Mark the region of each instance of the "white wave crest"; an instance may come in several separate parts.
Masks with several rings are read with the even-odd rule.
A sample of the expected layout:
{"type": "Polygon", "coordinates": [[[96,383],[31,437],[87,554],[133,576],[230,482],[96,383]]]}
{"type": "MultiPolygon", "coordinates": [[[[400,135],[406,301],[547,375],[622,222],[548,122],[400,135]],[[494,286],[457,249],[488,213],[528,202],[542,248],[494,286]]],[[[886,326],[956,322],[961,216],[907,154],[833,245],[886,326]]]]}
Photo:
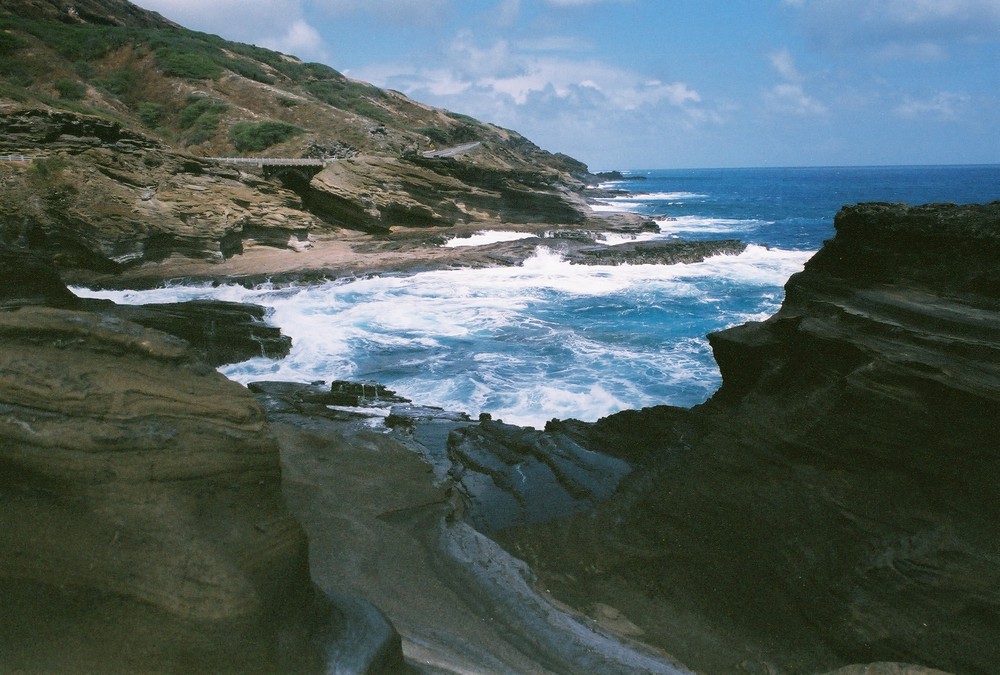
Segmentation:
{"type": "Polygon", "coordinates": [[[528,233],[508,231],[488,230],[484,230],[476,233],[468,237],[455,237],[448,240],[442,245],[446,247],[482,246],[502,242],[514,241],[522,239],[530,238],[537,235],[528,233]]]}
{"type": "Polygon", "coordinates": [[[514,423],[540,427],[547,419],[573,417],[590,421],[622,409],[662,403],[692,405],[711,393],[719,378],[703,336],[708,316],[713,329],[763,315],[780,305],[781,287],[790,275],[798,271],[812,253],[750,246],[739,255],[721,255],[691,264],[602,266],[574,265],[544,246],[518,267],[430,271],[409,276],[385,276],[297,287],[177,286],[146,291],[91,291],[75,286],[76,294],[134,304],[214,298],[267,306],[269,321],[293,339],[290,355],[283,359],[258,358],[220,368],[226,376],[243,383],[264,379],[298,381],[361,379],[381,381],[416,402],[477,414],[484,411],[514,423]],[[657,321],[681,321],[690,328],[660,338],[654,327],[648,339],[635,343],[629,330],[617,326],[633,312],[652,312],[657,321]],[[759,299],[721,319],[719,307],[736,287],[759,299]]]}

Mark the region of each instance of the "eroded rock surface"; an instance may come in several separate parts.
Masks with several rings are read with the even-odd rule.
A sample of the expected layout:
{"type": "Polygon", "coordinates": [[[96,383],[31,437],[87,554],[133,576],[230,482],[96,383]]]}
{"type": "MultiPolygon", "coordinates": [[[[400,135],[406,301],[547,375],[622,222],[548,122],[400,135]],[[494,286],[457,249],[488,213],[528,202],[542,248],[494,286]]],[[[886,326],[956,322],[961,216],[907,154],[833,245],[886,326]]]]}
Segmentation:
{"type": "Polygon", "coordinates": [[[0,129],[8,148],[42,156],[29,164],[5,163],[0,168],[0,240],[7,246],[35,251],[52,257],[60,267],[112,271],[173,256],[219,260],[238,254],[251,243],[296,248],[306,244],[316,219],[302,208],[299,196],[280,185],[171,150],[152,138],[100,118],[64,112],[25,110],[0,115],[0,129]]]}
{"type": "Polygon", "coordinates": [[[837,234],[788,284],[786,301],[777,316],[710,336],[725,382],[715,398],[691,411],[663,408],[625,413],[591,425],[564,423],[551,426],[589,449],[656,459],[624,480],[622,488],[593,516],[497,535],[534,565],[562,598],[598,614],[601,602],[618,607],[645,632],[644,639],[667,649],[687,665],[706,672],[763,671],[818,672],[852,663],[903,661],[953,672],[988,673],[1000,666],[1000,551],[997,547],[1000,395],[1000,298],[996,283],[1000,253],[1000,202],[983,206],[865,204],[844,209],[836,218],[837,234]]]}
{"type": "Polygon", "coordinates": [[[257,671],[322,670],[329,642],[344,629],[345,615],[314,589],[310,578],[305,535],[284,506],[277,446],[259,405],[249,392],[195,359],[182,340],[112,317],[57,308],[30,306],[0,313],[0,593],[4,610],[0,615],[0,669],[18,671],[257,671]]]}

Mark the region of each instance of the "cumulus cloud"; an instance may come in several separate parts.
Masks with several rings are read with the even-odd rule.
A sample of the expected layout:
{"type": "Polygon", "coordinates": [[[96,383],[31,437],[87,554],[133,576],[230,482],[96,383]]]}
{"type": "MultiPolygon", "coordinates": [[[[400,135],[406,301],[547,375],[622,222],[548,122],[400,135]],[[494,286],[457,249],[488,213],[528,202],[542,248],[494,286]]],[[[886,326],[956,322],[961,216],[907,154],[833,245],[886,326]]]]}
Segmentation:
{"type": "Polygon", "coordinates": [[[260,45],[281,52],[294,55],[326,55],[323,38],[317,30],[303,20],[297,20],[290,25],[283,35],[263,38],[260,45]]]}
{"type": "Polygon", "coordinates": [[[306,21],[302,0],[271,0],[267,2],[249,2],[239,0],[142,0],[142,6],[160,13],[166,17],[185,26],[198,26],[200,30],[219,34],[228,39],[255,44],[295,55],[308,60],[328,60],[329,53],[319,32],[306,21]]]}
{"type": "Polygon", "coordinates": [[[352,71],[350,75],[401,91],[414,98],[523,132],[533,138],[547,138],[556,148],[580,147],[582,136],[600,137],[601,130],[651,128],[689,129],[719,122],[719,116],[691,83],[641,73],[592,57],[578,41],[542,37],[530,42],[495,39],[481,40],[469,29],[457,33],[445,50],[445,59],[430,66],[426,62],[386,63],[352,71]]]}
{"type": "Polygon", "coordinates": [[[599,93],[607,105],[624,110],[632,110],[642,106],[664,102],[678,107],[701,101],[700,95],[686,84],[681,82],[666,83],[593,59],[566,58],[555,53],[542,53],[515,50],[507,41],[498,40],[486,45],[479,45],[470,32],[464,32],[452,44],[452,62],[455,66],[456,76],[481,89],[487,89],[506,96],[519,105],[526,103],[532,94],[543,92],[565,99],[580,95],[583,88],[599,93]]]}

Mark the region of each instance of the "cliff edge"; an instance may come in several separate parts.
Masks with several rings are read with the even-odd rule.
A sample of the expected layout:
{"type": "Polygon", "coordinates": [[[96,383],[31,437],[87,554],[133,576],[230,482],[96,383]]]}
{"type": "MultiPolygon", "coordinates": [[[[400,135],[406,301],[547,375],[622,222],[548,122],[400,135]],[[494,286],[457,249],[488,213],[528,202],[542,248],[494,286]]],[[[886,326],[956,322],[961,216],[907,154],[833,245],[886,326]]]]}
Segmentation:
{"type": "Polygon", "coordinates": [[[1000,516],[1000,441],[1000,285],[1000,202],[981,206],[865,204],[844,208],[836,217],[837,235],[786,285],[786,300],[776,316],[709,336],[725,382],[709,402],[690,410],[663,407],[623,413],[590,425],[569,421],[549,424],[547,432],[571,438],[590,449],[623,457],[639,467],[593,517],[502,532],[496,536],[531,563],[558,597],[587,609],[599,621],[602,607],[610,606],[636,626],[642,639],[667,649],[688,666],[706,672],[820,672],[852,663],[903,661],[960,673],[993,673],[1000,664],[1000,559],[996,525],[1000,516]]]}

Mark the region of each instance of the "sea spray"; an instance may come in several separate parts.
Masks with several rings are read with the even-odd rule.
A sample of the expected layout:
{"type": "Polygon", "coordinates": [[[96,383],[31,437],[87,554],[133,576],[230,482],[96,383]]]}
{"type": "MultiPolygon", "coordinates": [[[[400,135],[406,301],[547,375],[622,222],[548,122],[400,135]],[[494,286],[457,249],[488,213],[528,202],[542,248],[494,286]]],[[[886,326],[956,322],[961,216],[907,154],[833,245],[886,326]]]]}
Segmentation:
{"type": "Polygon", "coordinates": [[[221,368],[224,375],[241,382],[269,379],[299,381],[346,379],[379,381],[418,403],[477,414],[484,411],[512,423],[541,427],[547,419],[571,417],[592,420],[622,409],[664,403],[689,406],[706,398],[718,386],[718,374],[704,335],[708,332],[774,312],[780,303],[782,285],[789,275],[800,269],[810,253],[751,246],[741,255],[717,256],[696,264],[599,266],[572,265],[544,246],[520,266],[424,272],[407,276],[383,276],[297,287],[181,286],[145,291],[97,292],[76,288],[77,293],[135,304],[209,298],[256,303],[269,308],[268,320],[293,339],[291,354],[280,360],[259,358],[221,368]]]}
{"type": "MultiPolygon", "coordinates": [[[[720,381],[705,334],[746,321],[766,319],[781,306],[784,283],[833,232],[833,217],[842,205],[864,201],[899,201],[915,204],[937,201],[976,202],[996,200],[1000,166],[979,167],[867,167],[668,170],[630,173],[602,187],[632,192],[597,203],[594,210],[635,212],[656,221],[660,232],[638,234],[636,239],[689,239],[738,238],[750,244],[741,255],[717,256],[696,264],[599,267],[571,265],[545,247],[519,267],[456,270],[352,280],[297,287],[176,287],[140,292],[76,292],[134,303],[209,298],[258,303],[271,309],[269,319],[294,340],[290,355],[283,360],[257,359],[223,368],[235,380],[283,379],[303,382],[340,379],[375,380],[420,403],[476,414],[485,411],[509,422],[539,426],[552,417],[592,420],[620,409],[657,404],[692,405],[712,394],[720,381]]],[[[481,235],[451,244],[481,245],[517,234],[484,229],[481,235]]],[[[632,240],[608,233],[605,244],[632,240]]]]}

